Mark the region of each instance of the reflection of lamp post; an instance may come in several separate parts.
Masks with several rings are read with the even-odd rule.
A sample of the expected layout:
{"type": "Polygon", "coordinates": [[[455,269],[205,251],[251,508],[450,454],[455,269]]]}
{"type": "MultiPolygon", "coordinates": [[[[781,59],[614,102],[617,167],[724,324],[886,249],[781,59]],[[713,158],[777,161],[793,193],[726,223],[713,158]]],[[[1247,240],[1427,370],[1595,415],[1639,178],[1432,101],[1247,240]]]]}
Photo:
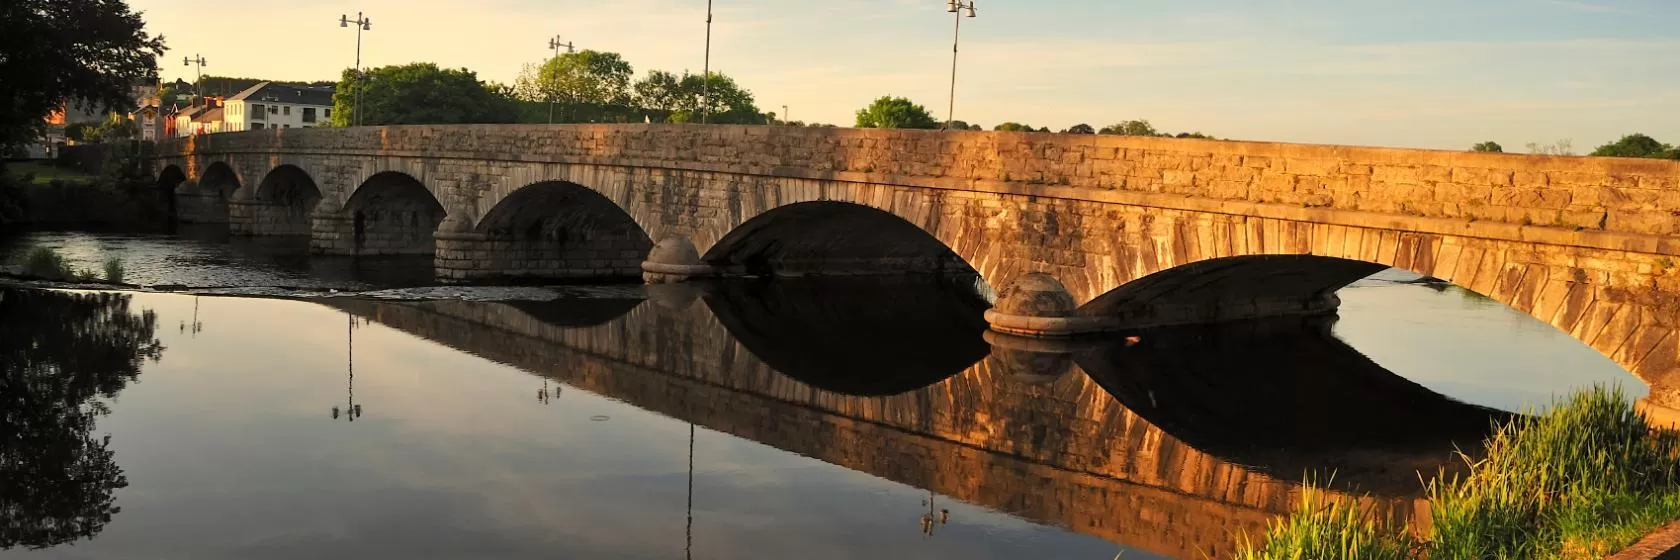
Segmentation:
{"type": "Polygon", "coordinates": [[[966,10],[968,18],[976,17],[974,0],[966,2],[959,0],[948,0],[948,12],[957,14],[956,18],[956,25],[953,42],[953,62],[951,74],[951,85],[948,109],[948,118],[945,129],[949,131],[954,120],[954,91],[956,80],[958,42],[960,38],[960,23],[963,17],[962,12],[966,10]]]}
{"type": "Polygon", "coordinates": [[[354,20],[350,20],[347,15],[341,15],[341,28],[348,28],[352,23],[356,25],[356,33],[357,37],[355,69],[356,83],[356,89],[353,101],[353,125],[358,126],[362,123],[362,115],[359,109],[360,101],[364,87],[363,78],[361,71],[361,49],[362,41],[361,36],[363,31],[371,30],[371,19],[364,16],[362,12],[358,12],[358,17],[354,20]]]}
{"type": "Polygon", "coordinates": [[[549,388],[548,380],[545,376],[543,379],[543,387],[539,391],[537,398],[539,402],[545,405],[549,404],[554,399],[559,398],[562,389],[557,383],[551,392],[549,388]]]}
{"type": "MultiPolygon", "coordinates": [[[[202,331],[202,323],[198,320],[199,300],[200,296],[194,295],[194,309],[192,322],[190,324],[193,338],[202,331]]],[[[184,334],[188,329],[188,324],[183,322],[180,329],[184,334]]]]}
{"type": "MultiPolygon", "coordinates": [[[[563,46],[567,49],[568,53],[575,53],[575,48],[571,41],[560,43],[560,37],[557,35],[549,40],[549,47],[554,51],[554,58],[558,59],[559,53],[559,48],[563,46]]],[[[550,106],[548,122],[554,124],[554,115],[555,101],[554,92],[549,92],[550,100],[550,106]]],[[[538,74],[539,80],[541,76],[540,70],[538,74]]]]}
{"type": "Polygon", "coordinates": [[[938,515],[936,519],[935,514],[934,493],[929,489],[929,498],[923,502],[928,507],[928,511],[921,517],[920,522],[922,533],[926,536],[932,536],[936,525],[945,525],[948,521],[949,511],[945,509],[938,510],[938,515]]]}
{"type": "Polygon", "coordinates": [[[685,533],[686,540],[685,547],[685,558],[692,560],[693,495],[694,452],[695,434],[695,425],[690,423],[688,478],[687,511],[687,523],[685,533]]]}
{"type": "MultiPolygon", "coordinates": [[[[363,414],[361,405],[355,403],[354,396],[353,341],[353,333],[357,326],[354,315],[347,313],[349,323],[347,329],[347,354],[348,360],[347,364],[348,376],[347,393],[348,397],[347,408],[343,411],[348,421],[352,422],[363,414]]],[[[331,408],[332,418],[336,420],[340,417],[341,412],[339,407],[335,405],[331,408]]]]}

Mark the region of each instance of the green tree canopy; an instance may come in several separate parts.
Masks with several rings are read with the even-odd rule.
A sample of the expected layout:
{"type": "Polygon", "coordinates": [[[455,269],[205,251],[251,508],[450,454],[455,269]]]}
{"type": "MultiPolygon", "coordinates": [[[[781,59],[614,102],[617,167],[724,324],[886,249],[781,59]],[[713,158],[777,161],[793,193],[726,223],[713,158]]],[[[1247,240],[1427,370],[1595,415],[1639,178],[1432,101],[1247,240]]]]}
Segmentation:
{"type": "Polygon", "coordinates": [[[1662,143],[1647,135],[1638,133],[1625,136],[1619,140],[1596,148],[1590,155],[1604,157],[1624,157],[1647,158],[1680,159],[1680,153],[1672,146],[1662,143]]]}
{"type": "Polygon", "coordinates": [[[414,63],[400,66],[389,66],[367,70],[364,79],[357,81],[354,69],[345,70],[341,84],[334,93],[333,126],[347,126],[355,122],[355,95],[357,90],[364,90],[361,101],[362,125],[417,124],[511,123],[516,121],[517,112],[509,89],[481,82],[474,72],[464,69],[441,69],[434,63],[414,63]]]}
{"type": "Polygon", "coordinates": [[[0,92],[0,153],[9,153],[44,136],[47,115],[66,104],[126,113],[134,106],[130,86],[157,76],[157,57],[164,53],[164,41],[145,32],[143,19],[122,0],[6,0],[0,3],[0,92]]]}
{"type": "Polygon", "coordinates": [[[516,82],[515,89],[522,100],[543,102],[554,101],[573,104],[609,105],[627,106],[632,102],[631,83],[634,73],[632,66],[617,53],[597,51],[585,49],[551,58],[540,66],[528,67],[516,82]]]}
{"type": "Polygon", "coordinates": [[[1073,126],[1063,131],[1063,133],[1074,134],[1093,134],[1097,131],[1090,125],[1082,123],[1073,126]]]}
{"type": "Polygon", "coordinates": [[[937,129],[941,125],[927,111],[924,107],[902,97],[883,96],[856,113],[856,127],[865,128],[937,129]]]}
{"type": "Polygon", "coordinates": [[[1098,132],[1099,134],[1133,136],[1160,136],[1161,134],[1148,120],[1127,120],[1104,127],[1098,132]]]}
{"type": "Polygon", "coordinates": [[[1006,132],[1037,132],[1034,128],[1028,125],[1011,121],[999,124],[992,130],[1006,132]]]}
{"type": "Polygon", "coordinates": [[[1490,141],[1486,141],[1473,145],[1470,151],[1479,152],[1501,153],[1504,151],[1502,146],[1496,142],[1490,141]]]}

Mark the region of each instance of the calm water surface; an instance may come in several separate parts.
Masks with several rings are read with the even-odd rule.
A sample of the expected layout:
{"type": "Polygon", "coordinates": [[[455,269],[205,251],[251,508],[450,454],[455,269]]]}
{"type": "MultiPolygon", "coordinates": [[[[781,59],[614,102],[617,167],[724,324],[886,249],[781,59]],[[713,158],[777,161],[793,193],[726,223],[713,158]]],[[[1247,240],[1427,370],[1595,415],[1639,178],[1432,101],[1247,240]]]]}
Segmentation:
{"type": "MultiPolygon", "coordinates": [[[[1439,466],[1456,441],[1474,441],[1490,418],[1592,383],[1613,383],[1642,395],[1643,384],[1568,336],[1483,298],[1452,288],[1395,283],[1406,275],[1384,274],[1342,291],[1342,316],[1152,330],[1050,354],[982,335],[981,301],[947,286],[907,282],[733,283],[702,287],[537,290],[518,300],[329,298],[304,300],[6,289],[0,292],[0,391],[8,429],[0,444],[0,558],[1114,558],[1200,558],[1228,553],[1234,535],[1286,509],[1303,471],[1334,468],[1345,486],[1373,493],[1379,506],[1400,516],[1416,505],[1417,469],[1439,466]]],[[[54,245],[87,264],[123,254],[134,282],[196,286],[280,286],[366,290],[420,285],[347,266],[204,240],[40,233],[24,242],[54,245]]]]}

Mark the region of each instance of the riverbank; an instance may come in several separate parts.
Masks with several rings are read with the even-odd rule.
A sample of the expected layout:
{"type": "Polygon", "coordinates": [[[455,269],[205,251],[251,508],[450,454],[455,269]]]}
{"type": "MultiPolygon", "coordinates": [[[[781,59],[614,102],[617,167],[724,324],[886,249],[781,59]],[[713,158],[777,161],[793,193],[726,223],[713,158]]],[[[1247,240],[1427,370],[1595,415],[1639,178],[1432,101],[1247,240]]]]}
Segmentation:
{"type": "Polygon", "coordinates": [[[0,228],[113,228],[144,231],[154,231],[169,227],[172,201],[169,193],[161,192],[140,173],[122,173],[123,165],[112,166],[119,171],[97,175],[43,161],[0,162],[0,228]]]}
{"type": "Polygon", "coordinates": [[[1317,492],[1307,492],[1293,515],[1272,524],[1265,537],[1246,543],[1241,558],[1251,560],[1293,558],[1601,558],[1626,548],[1680,517],[1680,433],[1653,428],[1621,391],[1598,388],[1574,393],[1538,415],[1517,417],[1488,439],[1484,457],[1464,457],[1471,471],[1465,476],[1439,477],[1427,484],[1432,508],[1427,530],[1368,518],[1353,505],[1323,498],[1317,492]]]}

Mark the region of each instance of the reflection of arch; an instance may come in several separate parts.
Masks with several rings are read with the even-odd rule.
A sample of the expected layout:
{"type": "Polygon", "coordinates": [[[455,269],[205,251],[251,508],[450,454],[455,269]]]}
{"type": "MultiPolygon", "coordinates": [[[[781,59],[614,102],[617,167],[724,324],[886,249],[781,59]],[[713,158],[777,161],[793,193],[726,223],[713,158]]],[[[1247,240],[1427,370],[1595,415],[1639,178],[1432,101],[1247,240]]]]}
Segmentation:
{"type": "Polygon", "coordinates": [[[701,259],[726,274],[766,275],[779,274],[901,274],[906,272],[975,274],[974,269],[941,241],[918,226],[892,213],[859,204],[831,201],[816,201],[791,204],[766,211],[735,228],[718,241],[701,259]]]}
{"type": "Polygon", "coordinates": [[[271,170],[258,185],[254,195],[253,221],[250,232],[259,235],[308,235],[311,230],[311,214],[322,198],[321,191],[307,172],[294,165],[280,165],[271,170]]]}
{"type": "Polygon", "coordinates": [[[628,213],[602,194],[577,184],[563,181],[545,181],[526,186],[512,193],[487,212],[475,229],[491,244],[491,261],[486,268],[502,276],[543,278],[620,277],[640,277],[640,264],[646,259],[653,244],[647,232],[628,213]]]}
{"type": "Polygon", "coordinates": [[[1360,480],[1361,474],[1391,469],[1382,463],[1406,456],[1426,459],[1414,467],[1432,470],[1436,465],[1426,458],[1445,459],[1457,444],[1472,448],[1485,437],[1493,421],[1508,418],[1508,413],[1456,401],[1388,371],[1332,335],[1335,316],[1310,316],[1144,329],[1076,354],[1079,366],[1124,406],[1195,448],[1241,463],[1258,466],[1286,479],[1297,479],[1304,470],[1338,469],[1338,476],[1367,490],[1417,491],[1416,473],[1402,469],[1391,477],[1360,480]],[[1389,450],[1380,458],[1359,450],[1389,450]]]}
{"type": "Polygon", "coordinates": [[[407,174],[387,171],[375,174],[360,185],[344,205],[344,217],[350,220],[350,233],[353,254],[433,254],[436,247],[433,236],[447,213],[443,206],[422,183],[407,174]]]}
{"type": "Polygon", "coordinates": [[[981,316],[985,304],[966,287],[928,278],[906,278],[898,280],[828,278],[765,282],[741,280],[722,282],[704,298],[721,324],[748,350],[774,370],[819,388],[838,393],[865,396],[895,395],[931,385],[960,373],[986,356],[989,350],[982,336],[986,326],[981,316]]]}
{"type": "Polygon", "coordinates": [[[520,300],[505,302],[504,305],[518,309],[537,321],[555,326],[571,328],[583,328],[603,325],[627,314],[646,300],[630,298],[562,297],[554,300],[546,301],[520,300]]]}

